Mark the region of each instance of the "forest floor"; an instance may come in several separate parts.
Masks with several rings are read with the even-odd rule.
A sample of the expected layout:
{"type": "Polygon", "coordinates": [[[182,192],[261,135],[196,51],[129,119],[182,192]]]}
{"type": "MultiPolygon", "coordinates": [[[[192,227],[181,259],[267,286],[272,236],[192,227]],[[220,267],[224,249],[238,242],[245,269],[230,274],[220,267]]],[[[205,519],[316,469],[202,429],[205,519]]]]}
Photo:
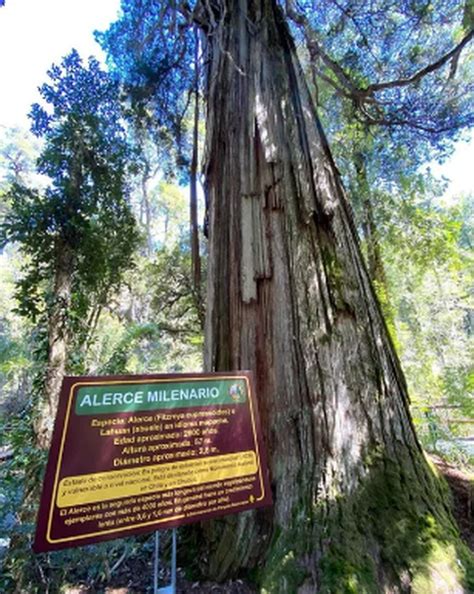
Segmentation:
{"type": "MultiPolygon", "coordinates": [[[[468,546],[474,551],[474,484],[473,477],[438,456],[430,455],[431,459],[448,483],[452,492],[453,502],[453,512],[458,524],[462,537],[468,546]]],[[[141,558],[133,563],[124,563],[119,569],[108,586],[104,589],[96,590],[85,588],[70,588],[65,594],[96,594],[100,593],[109,594],[148,594],[152,592],[152,575],[151,560],[145,561],[141,558]]],[[[185,579],[183,572],[178,571],[177,594],[255,594],[255,590],[248,584],[240,580],[230,581],[224,584],[218,584],[211,582],[192,582],[185,579]]]]}
{"type": "MultiPolygon", "coordinates": [[[[124,576],[117,575],[111,583],[120,585],[112,585],[97,590],[84,587],[70,588],[65,591],[66,594],[152,594],[153,589],[150,585],[152,582],[152,572],[150,566],[145,573],[141,567],[138,573],[133,566],[128,566],[124,576]],[[123,586],[124,582],[131,585],[123,586]]],[[[178,577],[177,581],[176,594],[256,594],[257,591],[249,585],[240,580],[229,581],[222,584],[217,584],[213,582],[190,582],[180,575],[178,569],[178,577]]],[[[160,588],[165,587],[160,582],[160,588]]]]}
{"type": "Polygon", "coordinates": [[[453,513],[459,527],[462,538],[474,553],[474,481],[472,473],[468,474],[438,456],[430,455],[430,458],[446,480],[451,490],[453,502],[453,513]]]}

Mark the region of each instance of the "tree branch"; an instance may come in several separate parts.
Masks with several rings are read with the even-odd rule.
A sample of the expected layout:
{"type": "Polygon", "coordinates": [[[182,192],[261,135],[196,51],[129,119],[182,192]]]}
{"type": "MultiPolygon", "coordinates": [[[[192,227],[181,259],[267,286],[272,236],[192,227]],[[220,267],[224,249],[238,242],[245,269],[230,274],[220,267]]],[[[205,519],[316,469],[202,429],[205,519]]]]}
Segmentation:
{"type": "Polygon", "coordinates": [[[372,125],[399,126],[408,126],[429,133],[440,133],[453,127],[438,128],[423,125],[407,119],[398,119],[394,120],[384,115],[383,104],[375,94],[386,89],[405,87],[414,84],[427,75],[439,69],[451,61],[451,66],[448,81],[454,77],[460,56],[463,50],[474,37],[474,30],[470,31],[454,48],[432,63],[423,68],[411,76],[390,81],[371,84],[364,88],[360,88],[337,62],[330,57],[322,48],[309,21],[305,15],[293,9],[291,3],[286,4],[286,14],[302,31],[306,44],[313,72],[318,77],[327,83],[341,96],[354,102],[366,123],[372,125]],[[323,65],[335,75],[335,79],[322,72],[322,68],[318,68],[318,62],[323,65]],[[368,112],[369,105],[377,112],[375,116],[368,112]]]}
{"type": "Polygon", "coordinates": [[[315,37],[308,19],[302,14],[288,8],[287,12],[287,16],[297,25],[302,28],[308,51],[312,60],[319,58],[321,58],[322,62],[328,66],[336,76],[340,83],[344,87],[351,93],[355,91],[356,89],[350,78],[339,64],[330,58],[322,49],[315,37]]]}
{"type": "Polygon", "coordinates": [[[407,119],[392,119],[384,117],[375,118],[366,113],[365,112],[363,122],[369,125],[378,125],[390,127],[401,126],[406,126],[431,134],[438,134],[462,127],[455,124],[438,128],[431,126],[423,125],[407,119]]]}
{"type": "Polygon", "coordinates": [[[332,4],[336,6],[344,15],[347,18],[351,21],[359,34],[360,35],[367,50],[380,66],[380,62],[374,53],[371,49],[371,45],[369,42],[369,40],[362,29],[357,20],[355,14],[351,13],[351,11],[341,6],[337,0],[331,0],[332,4]]]}
{"type": "Polygon", "coordinates": [[[346,91],[336,84],[336,82],[331,78],[327,76],[319,69],[313,66],[312,70],[315,74],[318,77],[322,80],[328,83],[335,90],[337,94],[344,97],[348,99],[352,99],[352,94],[350,91],[346,91]]]}
{"type": "Polygon", "coordinates": [[[369,95],[382,90],[399,87],[404,87],[419,81],[428,74],[440,68],[452,59],[456,62],[459,58],[459,56],[463,49],[474,37],[474,30],[471,30],[462,40],[458,45],[449,52],[433,63],[420,70],[410,77],[403,79],[399,79],[383,83],[374,84],[370,85],[364,89],[361,89],[361,93],[369,95]]]}

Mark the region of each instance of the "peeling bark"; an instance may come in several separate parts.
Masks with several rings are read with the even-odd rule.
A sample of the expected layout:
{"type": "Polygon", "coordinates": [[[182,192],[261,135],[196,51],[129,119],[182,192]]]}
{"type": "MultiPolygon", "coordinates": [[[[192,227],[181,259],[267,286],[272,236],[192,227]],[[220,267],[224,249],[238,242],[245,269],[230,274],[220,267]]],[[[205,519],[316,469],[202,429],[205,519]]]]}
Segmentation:
{"type": "Polygon", "coordinates": [[[350,539],[368,556],[373,588],[347,591],[404,591],[404,576],[411,564],[395,564],[378,532],[377,516],[358,518],[357,509],[365,509],[370,495],[380,483],[407,490],[413,480],[419,488],[407,510],[447,518],[445,506],[417,441],[410,417],[405,381],[362,258],[350,208],[322,130],[288,31],[273,0],[223,0],[212,4],[216,27],[208,37],[206,178],[210,223],[205,361],[207,371],[249,369],[255,372],[259,405],[269,457],[275,507],[268,511],[242,514],[204,528],[208,544],[208,572],[219,579],[245,568],[259,567],[259,581],[270,592],[344,591],[342,582],[331,590],[325,570],[350,539]]]}

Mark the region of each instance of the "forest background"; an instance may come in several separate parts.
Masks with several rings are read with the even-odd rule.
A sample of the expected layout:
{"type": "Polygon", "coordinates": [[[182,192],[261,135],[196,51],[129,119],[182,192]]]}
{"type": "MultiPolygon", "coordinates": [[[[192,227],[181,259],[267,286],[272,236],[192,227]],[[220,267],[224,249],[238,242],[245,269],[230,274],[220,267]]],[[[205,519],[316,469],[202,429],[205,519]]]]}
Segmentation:
{"type": "MultiPolygon", "coordinates": [[[[117,175],[100,174],[81,207],[97,225],[94,230],[74,222],[78,260],[75,276],[67,287],[72,345],[67,349],[67,373],[84,374],[177,372],[201,369],[205,310],[206,248],[203,192],[196,193],[196,154],[202,154],[205,129],[195,106],[202,106],[201,86],[193,86],[195,67],[183,82],[180,96],[169,99],[176,118],[168,119],[145,93],[134,102],[129,98],[119,107],[117,78],[109,78],[100,65],[67,50],[54,61],[61,65],[43,79],[42,102],[55,108],[53,117],[63,117],[78,98],[61,87],[61,81],[79,81],[84,98],[89,84],[104,90],[95,107],[99,123],[83,133],[99,145],[113,141],[119,149],[108,164],[117,175]]],[[[446,196],[447,183],[437,175],[435,161],[445,161],[472,123],[472,49],[461,52],[454,67],[453,59],[440,67],[439,77],[453,81],[452,102],[441,106],[437,117],[444,117],[441,133],[408,125],[393,128],[354,117],[354,102],[344,100],[344,83],[324,62],[316,72],[301,36],[299,49],[310,80],[313,76],[318,108],[337,164],[349,194],[368,267],[408,381],[412,415],[421,442],[428,451],[444,457],[467,473],[473,470],[472,433],[473,403],[472,344],[474,317],[472,289],[473,201],[468,189],[446,196]]],[[[5,543],[15,541],[17,531],[29,540],[32,525],[17,518],[18,503],[25,497],[24,477],[40,475],[44,460],[31,429],[38,423],[38,400],[47,378],[48,325],[55,314],[53,252],[42,240],[52,216],[43,209],[54,202],[56,189],[61,186],[62,152],[69,141],[65,130],[62,138],[51,136],[51,119],[40,105],[31,110],[33,132],[2,125],[0,143],[0,206],[4,232],[0,277],[0,358],[2,475],[1,497],[5,543]]],[[[75,560],[73,552],[47,562],[47,569],[32,566],[24,547],[18,546],[10,557],[4,589],[11,588],[11,576],[23,572],[26,581],[53,588],[65,581],[75,560]]],[[[74,578],[89,584],[105,583],[129,559],[139,555],[136,540],[90,548],[90,564],[74,578]]],[[[348,25],[330,28],[328,47],[336,54],[337,43],[358,41],[361,52],[343,56],[346,68],[355,78],[364,76],[367,45],[363,29],[348,25]]],[[[410,115],[419,115],[443,90],[436,76],[420,83],[417,96],[396,98],[410,115]]],[[[408,45],[409,25],[405,36],[387,32],[385,53],[408,52],[415,72],[425,66],[427,57],[421,42],[408,45]]],[[[454,45],[472,32],[472,6],[453,5],[454,45]]],[[[101,37],[112,73],[120,73],[123,98],[131,65],[118,63],[106,35],[101,37]]],[[[432,36],[428,56],[443,55],[440,38],[432,36]]],[[[436,18],[430,25],[444,31],[452,24],[436,18]]],[[[421,31],[424,15],[418,7],[421,31]]],[[[104,163],[110,155],[102,146],[104,163]]],[[[55,204],[54,219],[62,205],[55,204]]]]}

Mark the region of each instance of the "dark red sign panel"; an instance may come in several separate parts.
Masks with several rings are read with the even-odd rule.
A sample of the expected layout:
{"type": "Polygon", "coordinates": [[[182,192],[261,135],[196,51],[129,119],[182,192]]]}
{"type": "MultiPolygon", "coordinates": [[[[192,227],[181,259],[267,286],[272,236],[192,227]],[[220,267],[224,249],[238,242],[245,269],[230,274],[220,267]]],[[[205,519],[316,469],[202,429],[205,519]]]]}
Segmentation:
{"type": "Polygon", "coordinates": [[[34,549],[39,552],[86,544],[152,530],[171,527],[272,504],[251,373],[247,372],[206,374],[92,377],[66,377],[63,384],[40,506],[34,549]]]}

